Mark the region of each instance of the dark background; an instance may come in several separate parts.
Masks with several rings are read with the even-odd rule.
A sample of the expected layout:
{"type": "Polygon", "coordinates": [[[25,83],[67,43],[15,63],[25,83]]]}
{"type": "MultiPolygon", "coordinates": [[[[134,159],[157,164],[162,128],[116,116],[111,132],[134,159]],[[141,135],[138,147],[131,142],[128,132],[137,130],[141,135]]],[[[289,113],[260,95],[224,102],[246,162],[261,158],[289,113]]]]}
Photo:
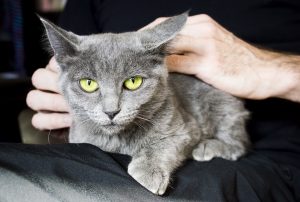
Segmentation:
{"type": "Polygon", "coordinates": [[[0,113],[0,124],[1,128],[0,133],[0,142],[21,142],[20,133],[18,123],[18,116],[21,111],[26,108],[26,95],[29,90],[33,88],[31,84],[30,78],[36,69],[44,67],[49,60],[50,56],[44,47],[44,30],[36,14],[38,14],[54,22],[56,22],[59,16],[60,12],[54,11],[49,11],[45,12],[38,9],[38,0],[19,0],[20,11],[21,15],[20,24],[22,32],[18,40],[23,41],[23,70],[16,69],[16,60],[20,60],[16,55],[15,45],[16,41],[12,36],[13,31],[14,21],[11,16],[16,12],[11,4],[12,0],[0,0],[0,34],[0,62],[0,104],[1,108],[0,113]],[[5,23],[9,25],[9,29],[4,30],[5,23]],[[10,13],[5,12],[6,8],[10,13]],[[6,31],[4,36],[2,32],[6,31]]]}

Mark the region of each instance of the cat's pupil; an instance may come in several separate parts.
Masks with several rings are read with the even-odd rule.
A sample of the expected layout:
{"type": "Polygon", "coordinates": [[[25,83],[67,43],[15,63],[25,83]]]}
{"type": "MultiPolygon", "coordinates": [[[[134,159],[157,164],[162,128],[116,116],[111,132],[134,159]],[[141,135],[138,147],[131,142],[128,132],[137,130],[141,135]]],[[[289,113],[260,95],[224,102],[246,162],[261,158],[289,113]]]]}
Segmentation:
{"type": "Polygon", "coordinates": [[[90,87],[91,83],[91,80],[87,80],[87,83],[90,87]]]}
{"type": "Polygon", "coordinates": [[[135,82],[135,78],[132,77],[130,80],[131,80],[133,84],[135,82]]]}

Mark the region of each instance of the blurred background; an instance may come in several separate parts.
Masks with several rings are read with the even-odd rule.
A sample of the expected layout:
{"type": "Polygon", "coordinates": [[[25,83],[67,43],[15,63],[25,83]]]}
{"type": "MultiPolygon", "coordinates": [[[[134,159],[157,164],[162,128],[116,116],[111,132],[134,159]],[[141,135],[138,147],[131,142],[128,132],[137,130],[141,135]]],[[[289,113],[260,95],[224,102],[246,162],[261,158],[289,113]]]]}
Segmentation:
{"type": "Polygon", "coordinates": [[[50,56],[45,50],[43,42],[44,30],[36,14],[38,14],[56,23],[61,12],[67,0],[0,0],[0,93],[0,108],[1,106],[0,115],[0,142],[21,142],[20,127],[18,123],[18,118],[20,114],[26,107],[26,94],[32,87],[30,80],[32,74],[37,69],[45,66],[49,60],[50,56]]]}

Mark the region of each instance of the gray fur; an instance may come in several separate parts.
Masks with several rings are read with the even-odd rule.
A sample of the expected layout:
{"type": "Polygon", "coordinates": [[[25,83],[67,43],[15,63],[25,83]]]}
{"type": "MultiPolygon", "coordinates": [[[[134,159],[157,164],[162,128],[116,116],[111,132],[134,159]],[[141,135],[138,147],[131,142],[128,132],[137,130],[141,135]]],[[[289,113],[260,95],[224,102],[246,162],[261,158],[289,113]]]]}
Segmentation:
{"type": "Polygon", "coordinates": [[[173,17],[151,29],[135,32],[116,34],[109,33],[85,36],[79,36],[65,31],[42,19],[57,61],[61,69],[59,84],[64,95],[70,106],[74,121],[70,129],[69,141],[73,143],[90,143],[97,146],[105,151],[126,154],[132,156],[132,160],[128,168],[128,173],[142,185],[153,193],[162,195],[168,186],[172,172],[182,164],[185,159],[192,158],[198,161],[208,161],[215,157],[220,157],[231,160],[236,160],[245,153],[249,142],[245,129],[245,122],[248,114],[240,100],[208,85],[193,77],[180,74],[169,74],[164,64],[164,54],[165,48],[169,41],[175,37],[185,24],[188,15],[185,13],[178,16],[173,17]],[[138,74],[145,78],[142,85],[138,90],[132,91],[124,90],[123,85],[124,80],[138,74]],[[90,78],[96,80],[99,84],[99,89],[93,93],[84,93],[79,86],[80,78],[90,78]],[[114,125],[108,125],[112,122],[103,111],[117,111],[121,110],[113,119],[114,125]]]}

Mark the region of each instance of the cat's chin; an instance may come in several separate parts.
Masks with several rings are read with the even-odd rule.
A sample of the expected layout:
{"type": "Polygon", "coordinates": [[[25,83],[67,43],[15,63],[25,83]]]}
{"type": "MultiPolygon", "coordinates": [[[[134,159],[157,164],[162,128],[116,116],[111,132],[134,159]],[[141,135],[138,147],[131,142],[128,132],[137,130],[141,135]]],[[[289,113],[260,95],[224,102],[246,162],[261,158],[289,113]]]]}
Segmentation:
{"type": "Polygon", "coordinates": [[[111,124],[109,125],[103,125],[101,126],[101,130],[102,130],[104,134],[109,135],[114,135],[118,134],[123,130],[124,130],[125,127],[121,125],[111,124]]]}

